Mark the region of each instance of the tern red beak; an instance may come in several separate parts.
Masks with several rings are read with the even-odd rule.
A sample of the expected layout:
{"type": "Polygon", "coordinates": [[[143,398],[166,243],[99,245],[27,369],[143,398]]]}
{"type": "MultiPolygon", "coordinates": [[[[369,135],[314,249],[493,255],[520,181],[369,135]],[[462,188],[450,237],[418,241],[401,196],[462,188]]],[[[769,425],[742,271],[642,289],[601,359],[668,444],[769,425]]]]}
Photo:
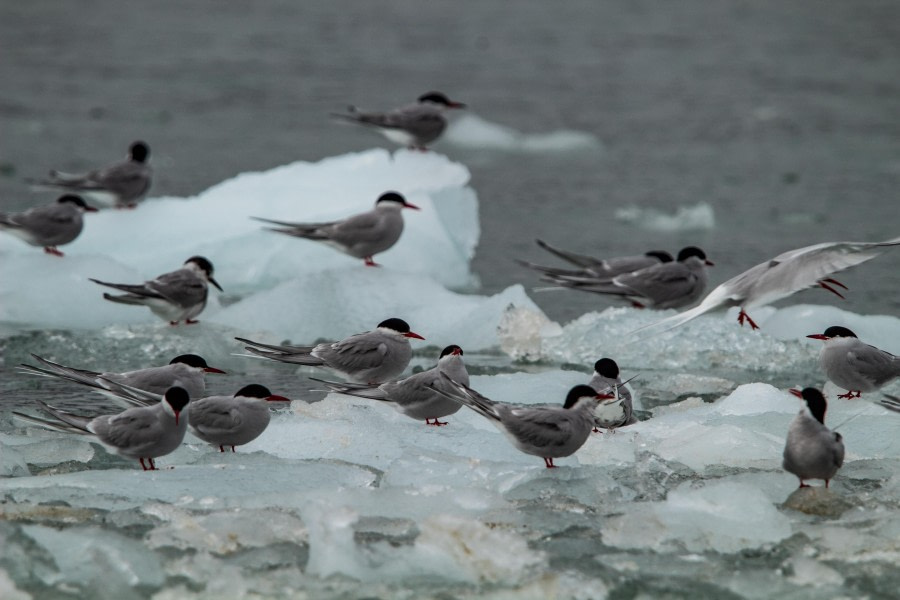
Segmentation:
{"type": "Polygon", "coordinates": [[[452,101],[447,104],[448,109],[449,108],[458,109],[466,108],[466,104],[464,103],[452,101]]]}
{"type": "Polygon", "coordinates": [[[707,259],[706,261],[705,259],[705,265],[710,266],[715,266],[715,263],[707,259]]]}
{"type": "Polygon", "coordinates": [[[460,355],[462,354],[462,350],[458,348],[456,348],[450,353],[453,355],[460,355]]]}
{"type": "Polygon", "coordinates": [[[831,339],[823,334],[812,334],[805,336],[808,338],[820,340],[826,340],[831,339]]]}
{"type": "Polygon", "coordinates": [[[226,374],[226,372],[217,368],[211,367],[205,367],[203,370],[208,373],[226,374]]]}
{"type": "Polygon", "coordinates": [[[85,212],[99,212],[99,209],[96,208],[91,206],[86,206],[84,209],[85,212]]]}
{"type": "Polygon", "coordinates": [[[265,399],[267,400],[265,401],[276,402],[291,402],[291,400],[290,399],[283,396],[277,395],[271,395],[265,399]]]}
{"type": "Polygon", "coordinates": [[[425,338],[418,334],[414,332],[408,332],[403,334],[404,337],[413,338],[423,340],[425,340],[425,338]]]}
{"type": "Polygon", "coordinates": [[[789,392],[793,395],[797,397],[802,399],[802,391],[800,390],[794,389],[790,389],[789,392]]]}
{"type": "Polygon", "coordinates": [[[419,210],[421,209],[417,206],[408,202],[404,202],[403,207],[408,208],[415,210],[419,210]]]}
{"type": "Polygon", "coordinates": [[[604,393],[600,394],[597,394],[596,398],[600,400],[604,400],[615,399],[615,395],[608,394],[604,393]]]}

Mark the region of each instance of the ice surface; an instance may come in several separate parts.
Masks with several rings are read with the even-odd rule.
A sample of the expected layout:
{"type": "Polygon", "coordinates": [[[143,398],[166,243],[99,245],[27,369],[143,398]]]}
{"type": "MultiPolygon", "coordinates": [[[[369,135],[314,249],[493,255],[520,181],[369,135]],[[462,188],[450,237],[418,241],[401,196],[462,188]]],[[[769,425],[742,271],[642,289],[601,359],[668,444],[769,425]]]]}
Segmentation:
{"type": "Polygon", "coordinates": [[[655,502],[633,507],[627,514],[611,519],[603,534],[604,543],[622,548],[641,548],[646,547],[674,550],[681,547],[691,552],[704,551],[733,552],[746,548],[754,548],[767,543],[775,543],[791,535],[792,531],[790,520],[779,512],[766,495],[756,488],[743,484],[727,482],[713,482],[696,489],[690,484],[684,484],[671,491],[664,502],[655,502]]]}
{"type": "Polygon", "coordinates": [[[715,226],[715,217],[713,207],[704,201],[695,205],[678,207],[673,215],[651,208],[644,208],[637,206],[629,206],[616,209],[614,216],[617,221],[629,224],[644,230],[658,232],[671,232],[713,230],[715,226]]]}
{"type": "Polygon", "coordinates": [[[704,372],[716,369],[746,372],[809,373],[819,382],[825,378],[818,372],[817,359],[821,344],[805,338],[808,334],[824,331],[829,325],[842,324],[851,328],[864,341],[893,353],[900,353],[900,318],[884,315],[858,315],[832,307],[812,305],[796,305],[783,308],[764,307],[750,311],[761,329],[754,332],[736,323],[737,309],[704,315],[678,328],[658,335],[644,337],[634,331],[676,312],[672,311],[650,311],[624,307],[588,313],[558,328],[543,327],[540,341],[534,341],[533,336],[504,339],[504,350],[516,356],[528,356],[552,361],[590,364],[600,355],[613,356],[621,367],[662,369],[674,371],[693,369],[704,372]]]}
{"type": "Polygon", "coordinates": [[[441,140],[456,146],[471,149],[528,153],[545,153],[568,152],[602,149],[602,144],[595,136],[589,133],[569,130],[561,130],[544,133],[524,133],[507,126],[491,122],[471,112],[453,118],[441,140]]]}
{"type": "MultiPolygon", "coordinates": [[[[0,563],[20,590],[73,589],[95,597],[101,575],[109,571],[109,589],[130,597],[125,589],[182,591],[187,595],[235,592],[276,595],[284,587],[319,591],[319,597],[335,596],[335,584],[392,597],[400,585],[426,588],[438,581],[460,597],[515,587],[525,598],[574,589],[576,581],[605,592],[617,582],[603,574],[624,564],[611,557],[622,548],[637,562],[654,555],[676,570],[686,551],[703,557],[717,552],[740,561],[760,547],[785,562],[785,575],[773,582],[770,567],[756,589],[804,585],[822,563],[809,547],[829,558],[826,590],[852,579],[842,564],[865,559],[853,554],[871,543],[870,561],[900,554],[887,521],[899,517],[897,416],[867,402],[832,402],[827,423],[840,428],[847,446],[847,463],[833,480],[831,493],[869,508],[850,540],[836,541],[859,516],[855,509],[833,518],[849,525],[825,525],[800,512],[779,508],[798,483],[780,468],[784,437],[801,403],[785,391],[764,383],[743,385],[712,402],[689,399],[653,410],[651,418],[613,433],[593,434],[583,448],[548,471],[539,459],[518,452],[490,422],[465,407],[440,429],[409,419],[382,403],[333,394],[316,403],[293,402],[290,410],[277,411],[267,432],[235,453],[221,454],[192,438],[176,452],[157,461],[165,469],[148,474],[118,457],[94,457],[74,472],[0,479],[6,523],[0,530],[9,550],[0,563]],[[29,544],[43,547],[41,568],[24,568],[29,544]],[[564,562],[579,571],[573,574],[559,568],[564,562]]],[[[537,371],[472,376],[472,386],[494,400],[527,404],[558,403],[571,386],[589,380],[589,370],[542,369],[537,371]]],[[[40,436],[30,429],[30,435],[6,434],[0,442],[20,453],[40,436]]]]}
{"type": "MultiPolygon", "coordinates": [[[[389,270],[418,275],[455,288],[470,288],[475,281],[469,267],[479,235],[475,192],[468,188],[469,172],[465,167],[435,153],[375,150],[308,163],[300,162],[259,173],[245,173],[215,186],[192,198],[153,198],[132,211],[108,211],[90,215],[83,235],[65,248],[65,259],[48,256],[7,236],[0,236],[0,323],[25,326],[94,328],[110,323],[152,322],[155,318],[146,309],[117,305],[101,300],[102,289],[87,278],[135,284],[177,268],[191,255],[204,255],[214,263],[216,278],[227,292],[226,300],[253,295],[295,278],[355,266],[363,263],[321,244],[265,231],[251,216],[293,221],[328,221],[371,209],[376,198],[386,190],[398,190],[422,211],[404,211],[406,226],[399,243],[377,259],[389,270]]],[[[213,313],[220,296],[215,290],[205,316],[213,313]]],[[[321,297],[323,307],[334,299],[321,297]]]]}

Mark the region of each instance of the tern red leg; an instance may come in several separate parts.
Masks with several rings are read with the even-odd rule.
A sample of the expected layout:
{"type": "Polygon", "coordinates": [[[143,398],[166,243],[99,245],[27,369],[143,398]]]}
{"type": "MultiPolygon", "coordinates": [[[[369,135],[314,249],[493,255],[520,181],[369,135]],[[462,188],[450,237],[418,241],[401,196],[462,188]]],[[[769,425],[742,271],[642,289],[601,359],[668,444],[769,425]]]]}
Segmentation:
{"type": "Polygon", "coordinates": [[[861,398],[861,391],[857,390],[850,390],[846,393],[837,396],[837,398],[842,399],[846,399],[861,398]]]}
{"type": "Polygon", "coordinates": [[[224,447],[223,445],[219,445],[220,454],[225,452],[224,447]]]}
{"type": "Polygon", "coordinates": [[[150,465],[150,469],[148,470],[158,470],[156,466],[155,465],[154,460],[153,458],[149,458],[148,461],[150,465]]]}
{"type": "Polygon", "coordinates": [[[46,246],[48,247],[44,247],[44,253],[59,257],[63,257],[64,253],[60,251],[54,246],[46,246]]]}
{"type": "Polygon", "coordinates": [[[232,453],[236,452],[235,451],[235,446],[233,445],[232,444],[231,449],[232,453]]]}
{"type": "Polygon", "coordinates": [[[597,433],[601,433],[601,430],[596,427],[595,426],[592,430],[592,432],[597,433]]]}
{"type": "Polygon", "coordinates": [[[144,463],[144,458],[139,458],[140,463],[142,467],[142,471],[143,469],[145,471],[148,470],[144,463]]]}
{"type": "Polygon", "coordinates": [[[741,309],[738,316],[738,322],[742,327],[746,321],[751,327],[753,331],[760,328],[745,311],[741,309]]]}
{"type": "Polygon", "coordinates": [[[844,289],[848,289],[846,286],[837,281],[833,279],[828,278],[818,281],[819,286],[833,293],[839,297],[845,300],[845,297],[830,285],[835,285],[840,287],[844,289]]]}
{"type": "Polygon", "coordinates": [[[374,262],[374,261],[372,257],[371,256],[367,256],[364,260],[365,260],[365,266],[372,267],[376,267],[381,266],[374,262]]]}
{"type": "Polygon", "coordinates": [[[446,425],[449,423],[447,422],[442,422],[437,418],[433,418],[433,423],[432,420],[427,418],[426,421],[426,425],[437,426],[441,426],[446,425]]]}
{"type": "Polygon", "coordinates": [[[544,459],[546,467],[547,468],[556,468],[556,465],[553,464],[553,458],[547,458],[545,457],[544,459]]]}
{"type": "Polygon", "coordinates": [[[801,479],[800,482],[799,488],[804,488],[811,487],[811,486],[807,484],[801,479]]]}

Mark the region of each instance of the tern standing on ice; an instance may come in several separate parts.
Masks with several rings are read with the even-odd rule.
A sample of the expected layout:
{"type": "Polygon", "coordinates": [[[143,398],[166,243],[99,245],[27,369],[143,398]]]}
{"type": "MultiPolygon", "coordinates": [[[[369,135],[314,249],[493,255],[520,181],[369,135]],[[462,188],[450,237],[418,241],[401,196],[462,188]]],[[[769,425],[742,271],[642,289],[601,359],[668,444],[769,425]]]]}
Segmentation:
{"type": "Polygon", "coordinates": [[[188,259],[180,269],[159,276],[155,279],[136,285],[111,283],[90,279],[95,283],[126,292],[124,295],[103,294],[104,299],[117,303],[146,306],[156,315],[174,326],[183,320],[187,325],[199,322],[193,319],[202,312],[206,305],[208,296],[208,283],[212,284],[221,291],[223,290],[213,277],[213,265],[209,260],[201,256],[195,256],[188,259]]]}
{"type": "Polygon", "coordinates": [[[202,440],[219,447],[220,452],[225,452],[225,447],[230,446],[233,453],[236,446],[246,444],[254,440],[262,434],[270,422],[270,414],[268,403],[276,401],[291,402],[287,397],[272,394],[266,387],[258,384],[250,384],[242,388],[232,396],[213,396],[193,400],[188,407],[188,421],[190,432],[202,440]]]}
{"type": "Polygon", "coordinates": [[[323,242],[353,257],[364,259],[366,266],[378,266],[373,259],[374,255],[390,249],[399,239],[404,227],[404,222],[401,212],[403,208],[418,210],[418,206],[408,203],[402,195],[396,192],[386,192],[377,199],[374,209],[338,221],[322,223],[301,223],[278,221],[255,217],[254,219],[277,225],[268,229],[282,234],[323,242]]]}
{"type": "Polygon", "coordinates": [[[374,128],[383,134],[386,138],[395,143],[406,146],[412,149],[427,150],[427,146],[439,138],[446,128],[448,123],[444,114],[444,110],[465,108],[465,104],[449,100],[444,93],[434,91],[421,95],[415,103],[386,112],[364,112],[351,105],[346,113],[333,113],[332,116],[374,128]]]}
{"type": "Polygon", "coordinates": [[[829,276],[870,260],[880,255],[883,248],[900,245],[900,237],[882,242],[828,242],[792,250],[757,265],[718,286],[707,295],[697,307],[641,328],[636,331],[662,332],[679,326],[709,311],[734,306],[740,307],[738,321],[742,326],[746,320],[753,330],[759,328],[746,312],[748,308],[765,305],[786,297],[806,288],[820,287],[844,298],[834,287],[847,288],[829,276]]]}
{"type": "Polygon", "coordinates": [[[490,420],[522,452],[544,458],[546,468],[554,468],[553,459],[570,456],[586,442],[593,428],[594,418],[593,412],[599,400],[613,398],[606,394],[599,394],[589,386],[583,385],[575,386],[570,390],[562,407],[518,407],[491,400],[465,385],[457,382],[442,374],[445,383],[450,386],[450,391],[435,386],[435,391],[468,407],[490,420]]]}
{"type": "Polygon", "coordinates": [[[829,483],[843,463],[845,451],[841,435],[828,429],[824,423],[827,406],[824,396],[816,388],[806,388],[802,391],[791,389],[790,393],[804,400],[806,404],[791,422],[783,454],[783,468],[799,478],[801,487],[808,487],[804,480],[811,479],[824,479],[826,489],[829,483]]]}
{"type": "Polygon", "coordinates": [[[118,414],[100,416],[93,418],[80,416],[54,408],[38,400],[40,407],[56,420],[51,421],[16,412],[12,413],[25,421],[58,431],[93,435],[106,447],[118,455],[139,460],[144,470],[156,470],[154,459],[171,453],[181,444],[187,428],[187,417],[181,414],[189,401],[189,396],[183,388],[173,387],[166,391],[163,401],[151,406],[130,408],[118,414]]]}
{"type": "Polygon", "coordinates": [[[63,195],[55,203],[32,208],[20,213],[0,213],[0,230],[6,231],[33,246],[43,246],[45,253],[61,257],[65,255],[56,247],[74,241],[83,230],[83,213],[88,212],[97,212],[97,209],[87,205],[78,195],[63,195]]]}
{"type": "Polygon", "coordinates": [[[380,384],[401,374],[409,364],[411,357],[410,338],[425,340],[419,334],[412,332],[406,322],[398,318],[391,318],[381,322],[373,331],[356,334],[337,342],[322,343],[314,346],[269,345],[242,338],[234,338],[248,345],[246,349],[253,354],[281,362],[310,366],[319,366],[331,368],[355,382],[371,384],[380,384]]]}
{"type": "Polygon", "coordinates": [[[98,372],[70,367],[53,362],[32,353],[33,358],[39,362],[41,366],[23,364],[18,368],[26,373],[57,378],[88,386],[102,393],[113,391],[110,381],[162,396],[169,387],[183,387],[191,398],[201,398],[205,393],[205,373],[225,374],[222,370],[208,365],[205,359],[195,354],[180,355],[172,359],[168,365],[148,368],[119,373],[111,372],[98,372]]]}
{"type": "Polygon", "coordinates": [[[811,334],[808,338],[823,340],[824,344],[819,355],[819,363],[829,380],[848,391],[837,398],[859,398],[862,392],[876,391],[900,375],[900,358],[861,341],[857,338],[856,334],[847,328],[839,326],[831,326],[825,330],[823,334],[811,334]]]}
{"type": "Polygon", "coordinates": [[[149,148],[145,142],[137,141],[130,145],[128,159],[84,174],[70,174],[52,170],[48,179],[35,182],[40,186],[66,190],[85,194],[101,203],[118,208],[133,208],[144,198],[151,185],[152,169],[147,163],[149,148]]]}
{"type": "Polygon", "coordinates": [[[449,391],[450,387],[440,375],[445,374],[452,380],[465,385],[469,385],[469,376],[462,358],[464,352],[457,344],[445,347],[440,355],[437,366],[399,381],[394,381],[376,385],[339,383],[315,379],[328,386],[331,391],[358,397],[383,401],[392,404],[396,410],[413,419],[424,420],[426,425],[442,426],[448,424],[438,419],[458,412],[462,406],[459,402],[452,400],[437,392],[435,388],[449,391]]]}

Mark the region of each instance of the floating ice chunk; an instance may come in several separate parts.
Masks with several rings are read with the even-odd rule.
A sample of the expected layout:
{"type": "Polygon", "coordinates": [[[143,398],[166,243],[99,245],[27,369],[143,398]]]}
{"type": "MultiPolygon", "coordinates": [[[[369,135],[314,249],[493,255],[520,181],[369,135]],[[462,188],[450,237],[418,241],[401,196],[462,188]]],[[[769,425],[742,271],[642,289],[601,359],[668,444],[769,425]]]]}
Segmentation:
{"type": "Polygon", "coordinates": [[[712,411],[721,415],[754,415],[768,412],[785,413],[795,414],[799,408],[798,403],[783,391],[764,383],[754,383],[740,386],[732,393],[725,398],[715,403],[712,411]]]}
{"type": "Polygon", "coordinates": [[[815,370],[818,348],[795,339],[781,340],[762,332],[752,332],[740,327],[732,320],[717,314],[703,316],[677,329],[644,339],[629,334],[640,327],[654,322],[673,312],[640,310],[632,308],[610,308],[598,313],[588,313],[565,325],[558,335],[550,335],[542,340],[541,346],[544,359],[549,360],[586,364],[600,356],[613,356],[622,368],[640,369],[644,368],[680,371],[692,369],[707,372],[712,368],[747,371],[803,372],[815,370]]]}
{"type": "Polygon", "coordinates": [[[354,528],[360,515],[349,507],[315,500],[304,508],[303,517],[308,526],[310,551],[306,571],[324,577],[338,573],[364,581],[373,581],[417,575],[479,583],[516,582],[527,577],[530,569],[541,567],[545,561],[543,554],[530,549],[525,540],[513,532],[492,529],[479,521],[464,517],[441,514],[425,519],[420,525],[420,533],[413,546],[395,549],[381,542],[366,551],[354,542],[354,528]]]}
{"type": "Polygon", "coordinates": [[[695,205],[679,207],[674,214],[667,214],[652,208],[643,208],[636,206],[631,206],[615,209],[615,220],[630,224],[644,230],[662,232],[670,232],[712,230],[715,226],[715,218],[712,206],[703,201],[695,205]]]}
{"type": "Polygon", "coordinates": [[[513,532],[490,528],[482,522],[449,515],[438,515],[422,522],[422,531],[415,543],[415,561],[425,568],[445,577],[478,583],[516,582],[527,578],[535,570],[542,570],[546,559],[543,553],[530,549],[524,539],[513,532]]]}
{"type": "Polygon", "coordinates": [[[0,435],[0,477],[17,477],[30,475],[26,462],[19,453],[9,444],[5,444],[2,438],[9,437],[5,435],[0,435]]]}
{"type": "MultiPolygon", "coordinates": [[[[0,235],[0,322],[40,328],[51,327],[92,328],[106,324],[148,322],[156,319],[146,310],[102,301],[102,289],[87,278],[126,283],[138,283],[177,268],[191,255],[204,255],[214,263],[217,279],[229,295],[246,296],[304,274],[348,267],[362,262],[317,243],[269,232],[250,216],[292,221],[319,222],[337,219],[371,209],[376,198],[387,189],[398,190],[423,210],[404,212],[406,226],[399,242],[377,260],[394,269],[426,276],[454,288],[471,288],[475,280],[468,267],[479,237],[476,195],[467,185],[469,170],[439,154],[398,151],[394,156],[381,149],[308,163],[299,162],[260,173],[246,173],[215,186],[192,198],[152,198],[133,211],[105,211],[91,217],[82,236],[68,247],[65,259],[51,257],[0,235]]],[[[212,291],[213,304],[200,318],[213,314],[219,292],[212,291]]]]}
{"type": "Polygon", "coordinates": [[[522,306],[518,306],[510,304],[504,312],[497,328],[501,349],[516,360],[538,360],[541,355],[541,341],[543,337],[558,334],[561,330],[559,324],[550,320],[541,311],[522,306]]]}
{"type": "Polygon", "coordinates": [[[844,584],[844,577],[840,575],[837,571],[820,562],[806,557],[798,556],[792,558],[787,565],[792,574],[788,579],[796,585],[807,588],[834,587],[844,584]]]}
{"type": "Polygon", "coordinates": [[[29,594],[18,589],[15,584],[10,578],[8,574],[4,569],[0,568],[0,598],[7,600],[31,600],[32,596],[29,594]]]}
{"type": "Polygon", "coordinates": [[[314,490],[332,490],[336,487],[370,487],[377,477],[371,470],[348,464],[332,464],[327,461],[314,463],[278,460],[269,456],[257,456],[240,453],[223,457],[205,452],[199,456],[210,464],[186,465],[186,458],[198,453],[184,446],[165,458],[177,466],[152,472],[143,472],[138,468],[110,469],[47,476],[0,479],[0,494],[15,502],[65,502],[72,506],[111,510],[139,507],[149,502],[175,504],[184,508],[218,509],[235,507],[258,508],[300,497],[314,490]]]}
{"type": "Polygon", "coordinates": [[[523,133],[510,127],[488,121],[472,113],[467,113],[453,120],[442,138],[446,142],[459,147],[511,152],[538,153],[566,152],[602,149],[602,144],[595,136],[589,133],[570,130],[560,130],[547,133],[523,133]]]}
{"type": "Polygon", "coordinates": [[[81,591],[80,596],[99,598],[140,598],[136,586],[161,586],[165,578],[157,555],[147,550],[142,543],[119,534],[96,527],[76,527],[62,530],[36,525],[22,526],[23,533],[29,537],[45,552],[51,556],[58,570],[54,571],[42,570],[37,573],[44,584],[52,587],[60,585],[77,586],[81,591]]]}
{"type": "Polygon", "coordinates": [[[300,519],[284,512],[267,509],[249,509],[245,508],[197,514],[179,507],[166,504],[149,504],[140,508],[143,513],[165,520],[165,524],[154,528],[144,540],[150,548],[176,548],[184,550],[202,550],[222,556],[236,553],[247,548],[256,548],[287,542],[297,545],[305,544],[307,540],[306,528],[300,519]]]}
{"type": "Polygon", "coordinates": [[[652,418],[641,431],[649,431],[649,437],[656,440],[650,447],[652,451],[668,461],[679,462],[700,473],[709,465],[723,465],[743,467],[776,468],[780,463],[784,442],[784,437],[735,425],[724,425],[712,426],[682,421],[676,424],[665,423],[652,418]]]}
{"type": "Polygon", "coordinates": [[[50,466],[59,464],[61,459],[85,463],[89,462],[95,455],[95,450],[89,437],[53,432],[35,426],[28,430],[35,435],[19,436],[0,434],[0,446],[4,453],[9,449],[26,463],[39,466],[50,466]]]}
{"type": "Polygon", "coordinates": [[[749,485],[725,481],[710,483],[696,490],[688,483],[670,492],[665,502],[637,503],[629,505],[627,514],[610,519],[602,533],[603,543],[622,548],[652,548],[676,552],[680,546],[691,552],[717,551],[732,552],[778,542],[792,534],[790,520],[778,511],[769,499],[758,489],[749,485]]]}

